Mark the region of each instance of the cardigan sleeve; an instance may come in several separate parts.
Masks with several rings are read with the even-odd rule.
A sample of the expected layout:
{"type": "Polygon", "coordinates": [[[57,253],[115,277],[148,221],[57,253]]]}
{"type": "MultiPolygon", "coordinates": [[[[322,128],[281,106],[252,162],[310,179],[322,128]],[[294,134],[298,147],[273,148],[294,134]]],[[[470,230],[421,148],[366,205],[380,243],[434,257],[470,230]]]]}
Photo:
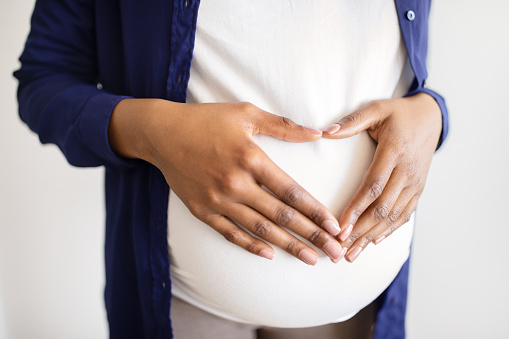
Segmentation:
{"type": "Polygon", "coordinates": [[[431,0],[413,1],[415,0],[396,0],[395,3],[398,14],[398,20],[403,38],[415,76],[414,80],[409,92],[404,96],[411,96],[420,93],[426,93],[432,96],[440,107],[442,118],[442,131],[437,145],[437,149],[441,147],[448,134],[449,126],[448,112],[444,98],[436,92],[426,87],[425,84],[428,74],[426,64],[428,45],[428,24],[431,5],[431,0]]]}
{"type": "Polygon", "coordinates": [[[31,22],[31,30],[26,42],[25,48],[20,58],[21,68],[13,74],[19,80],[18,95],[20,118],[38,135],[42,143],[54,143],[61,149],[70,164],[82,167],[106,165],[111,166],[130,167],[136,162],[119,157],[112,151],[108,142],[107,132],[111,114],[116,104],[127,96],[112,94],[101,90],[98,84],[94,4],[94,0],[37,0],[31,22]]]}

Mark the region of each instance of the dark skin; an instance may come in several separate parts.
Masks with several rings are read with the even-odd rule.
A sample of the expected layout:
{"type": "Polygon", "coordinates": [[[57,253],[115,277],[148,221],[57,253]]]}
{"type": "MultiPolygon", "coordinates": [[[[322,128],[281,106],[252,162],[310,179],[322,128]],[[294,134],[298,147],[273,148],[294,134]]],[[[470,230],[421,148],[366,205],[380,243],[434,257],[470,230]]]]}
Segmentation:
{"type": "Polygon", "coordinates": [[[279,247],[308,264],[315,265],[319,257],[315,250],[285,230],[291,230],[324,251],[336,263],[346,254],[347,261],[353,261],[369,243],[389,235],[408,220],[422,191],[441,130],[441,116],[439,108],[433,98],[426,94],[418,94],[412,97],[392,99],[372,102],[340,121],[341,129],[331,134],[338,126],[333,126],[323,132],[300,126],[289,120],[263,111],[247,103],[184,104],[157,99],[124,99],[117,105],[112,115],[108,133],[111,146],[118,155],[146,160],[161,170],[171,188],[190,210],[193,215],[220,233],[228,240],[254,254],[270,259],[274,257],[274,251],[268,243],[279,247]],[[260,133],[291,142],[312,142],[322,137],[337,139],[347,138],[358,133],[365,129],[378,144],[375,156],[362,184],[340,217],[339,223],[333,214],[269,159],[253,140],[251,136],[260,133]],[[258,237],[254,237],[235,224],[233,219],[258,237]]]}
{"type": "Polygon", "coordinates": [[[341,127],[336,133],[324,133],[325,138],[341,139],[350,137],[364,130],[378,143],[372,164],[365,175],[363,181],[339,219],[342,230],[340,237],[342,246],[348,248],[346,259],[351,262],[355,260],[366,246],[373,241],[377,245],[410,219],[411,214],[415,211],[419,197],[422,194],[433,156],[440,136],[442,125],[440,108],[434,99],[427,94],[422,93],[406,98],[398,98],[371,102],[338,122],[341,127]]]}

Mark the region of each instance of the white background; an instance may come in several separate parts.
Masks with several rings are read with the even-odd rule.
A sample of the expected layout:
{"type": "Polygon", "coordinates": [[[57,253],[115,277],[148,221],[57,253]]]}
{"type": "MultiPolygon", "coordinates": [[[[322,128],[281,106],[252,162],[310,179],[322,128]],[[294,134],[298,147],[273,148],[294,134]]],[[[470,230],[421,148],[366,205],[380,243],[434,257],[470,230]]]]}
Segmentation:
{"type": "MultiPolygon", "coordinates": [[[[429,176],[426,190],[420,201],[412,262],[407,321],[408,338],[509,338],[508,306],[509,302],[509,248],[506,243],[509,236],[509,144],[507,133],[509,122],[507,83],[509,76],[509,19],[509,3],[502,0],[475,1],[443,0],[434,2],[430,23],[429,86],[444,94],[450,111],[451,127],[450,136],[442,150],[437,153],[429,176]]],[[[70,167],[55,146],[40,146],[37,137],[18,119],[15,95],[16,83],[10,73],[19,66],[17,60],[28,32],[33,0],[2,1],[0,5],[0,329],[0,339],[51,338],[107,338],[107,324],[102,297],[104,281],[103,254],[103,223],[104,218],[102,169],[78,169],[70,167]]]]}

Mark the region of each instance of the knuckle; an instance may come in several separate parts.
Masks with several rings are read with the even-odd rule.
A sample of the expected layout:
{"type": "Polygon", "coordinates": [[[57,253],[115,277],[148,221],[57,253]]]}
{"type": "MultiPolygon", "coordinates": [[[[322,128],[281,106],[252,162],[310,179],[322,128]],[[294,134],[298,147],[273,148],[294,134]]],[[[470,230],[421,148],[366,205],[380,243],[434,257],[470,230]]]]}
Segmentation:
{"type": "Polygon", "coordinates": [[[360,113],[358,112],[354,112],[342,118],[339,122],[339,124],[343,126],[346,125],[355,125],[360,122],[360,113]]]}
{"type": "Polygon", "coordinates": [[[352,210],[351,214],[353,219],[354,219],[354,222],[357,221],[362,214],[363,212],[363,210],[357,207],[357,208],[352,209],[352,210]]]}
{"type": "Polygon", "coordinates": [[[295,215],[295,213],[294,209],[285,206],[281,208],[277,211],[275,220],[277,224],[283,227],[285,227],[290,224],[290,223],[293,219],[295,215]]]}
{"type": "Polygon", "coordinates": [[[388,230],[387,235],[387,236],[392,234],[397,229],[396,225],[391,225],[388,230]]]}
{"type": "Polygon", "coordinates": [[[285,251],[289,253],[295,253],[295,252],[297,248],[297,240],[293,239],[290,239],[286,244],[284,248],[285,251]]]}
{"type": "Polygon", "coordinates": [[[245,247],[245,251],[246,250],[251,253],[256,254],[257,254],[261,251],[258,250],[258,246],[254,243],[250,243],[245,247]]]}
{"type": "Polygon", "coordinates": [[[408,155],[408,151],[409,139],[399,136],[395,128],[391,126],[389,130],[394,137],[388,140],[387,147],[386,151],[393,157],[399,159],[403,157],[408,155]]]}
{"type": "Polygon", "coordinates": [[[248,169],[252,169],[257,167],[262,161],[262,157],[260,152],[254,150],[254,148],[247,148],[238,153],[238,158],[237,162],[238,162],[241,168],[248,169]]]}
{"type": "Polygon", "coordinates": [[[387,217],[389,213],[389,209],[387,205],[385,204],[380,204],[376,206],[373,212],[373,216],[376,221],[380,221],[386,218],[388,218],[387,217]]]}
{"type": "Polygon", "coordinates": [[[252,228],[252,232],[258,236],[263,237],[267,236],[270,232],[270,226],[268,222],[264,220],[254,224],[252,228]]]}
{"type": "Polygon", "coordinates": [[[288,204],[293,206],[294,205],[301,199],[303,194],[301,189],[300,188],[300,187],[294,185],[287,189],[284,194],[284,201],[288,204]]]}
{"type": "Polygon", "coordinates": [[[295,123],[290,119],[289,118],[280,116],[279,119],[283,127],[289,127],[294,125],[295,123]]]}
{"type": "Polygon", "coordinates": [[[217,206],[221,205],[221,198],[219,193],[220,192],[209,189],[204,192],[204,197],[209,204],[213,206],[217,206]]]}
{"type": "Polygon", "coordinates": [[[249,102],[242,102],[238,104],[241,111],[250,113],[257,109],[257,107],[253,104],[249,102]]]}
{"type": "MultiPolygon", "coordinates": [[[[230,174],[223,176],[223,177],[220,184],[223,191],[230,193],[236,193],[241,191],[245,184],[244,180],[241,177],[237,175],[231,174],[230,174]]],[[[212,193],[212,194],[208,193],[209,197],[207,198],[212,198],[217,197],[217,194],[212,193]]]]}
{"type": "Polygon", "coordinates": [[[415,185],[420,188],[419,189],[422,193],[422,190],[425,184],[425,177],[421,176],[416,176],[415,179],[415,185]]]}
{"type": "Polygon", "coordinates": [[[203,206],[199,203],[195,201],[189,201],[187,204],[187,206],[192,215],[197,218],[201,220],[204,218],[202,218],[203,210],[203,206]]]}
{"type": "Polygon", "coordinates": [[[368,234],[363,238],[361,246],[364,247],[368,244],[372,242],[375,238],[373,234],[369,233],[371,234],[368,234]]]}
{"type": "Polygon", "coordinates": [[[361,235],[359,232],[353,232],[349,235],[348,240],[352,243],[353,243],[359,239],[361,235]]]}
{"type": "Polygon", "coordinates": [[[389,156],[393,162],[399,162],[402,158],[405,155],[406,151],[404,144],[404,142],[398,139],[393,139],[395,140],[391,140],[390,147],[387,147],[386,149],[389,156]]]}
{"type": "Polygon", "coordinates": [[[230,242],[238,245],[241,242],[242,236],[239,230],[233,229],[229,229],[223,233],[224,238],[228,241],[230,242]]]}
{"type": "Polygon", "coordinates": [[[309,235],[308,240],[315,245],[320,243],[325,242],[325,240],[326,236],[325,236],[323,231],[319,230],[315,230],[309,235]]]}
{"type": "Polygon", "coordinates": [[[384,105],[382,101],[376,100],[372,101],[368,104],[368,109],[372,111],[379,112],[383,110],[384,109],[384,105]]]}
{"type": "Polygon", "coordinates": [[[392,223],[396,222],[399,217],[400,213],[396,208],[389,213],[388,218],[389,222],[392,223]]]}
{"type": "Polygon", "coordinates": [[[406,223],[410,221],[412,215],[411,213],[407,213],[404,215],[403,222],[404,223],[406,223]]]}
{"type": "Polygon", "coordinates": [[[406,178],[411,178],[415,176],[417,172],[417,165],[416,161],[411,161],[407,163],[405,169],[405,175],[408,177],[406,178]]]}
{"type": "Polygon", "coordinates": [[[379,180],[372,182],[369,186],[369,194],[372,199],[376,199],[382,194],[384,186],[380,180],[379,180]]]}
{"type": "Polygon", "coordinates": [[[324,212],[320,209],[316,209],[310,213],[310,218],[315,224],[320,225],[322,220],[324,219],[324,212]]]}

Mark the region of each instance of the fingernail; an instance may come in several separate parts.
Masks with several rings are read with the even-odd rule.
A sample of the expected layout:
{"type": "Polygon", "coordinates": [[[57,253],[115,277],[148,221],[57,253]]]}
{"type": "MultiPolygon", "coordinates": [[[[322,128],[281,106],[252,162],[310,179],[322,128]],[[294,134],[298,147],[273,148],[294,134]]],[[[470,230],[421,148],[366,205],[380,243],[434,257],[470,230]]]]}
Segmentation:
{"type": "Polygon", "coordinates": [[[326,243],[323,248],[324,252],[329,256],[334,263],[338,262],[341,258],[342,249],[338,242],[333,241],[329,241],[331,242],[326,243]]]}
{"type": "Polygon", "coordinates": [[[385,235],[381,235],[379,236],[374,240],[374,244],[377,245],[384,240],[386,236],[385,235]]]}
{"type": "Polygon", "coordinates": [[[341,231],[341,228],[340,228],[338,223],[332,220],[326,220],[322,223],[322,227],[329,233],[333,236],[337,236],[341,231]]]}
{"type": "Polygon", "coordinates": [[[351,262],[352,262],[357,259],[357,258],[360,254],[362,251],[362,247],[357,246],[350,250],[350,251],[347,255],[347,259],[351,262]]]}
{"type": "Polygon", "coordinates": [[[323,131],[326,132],[329,134],[333,134],[340,130],[340,125],[338,124],[334,124],[329,126],[323,131]]]}
{"type": "Polygon", "coordinates": [[[306,249],[303,249],[299,254],[299,259],[306,263],[306,264],[314,266],[318,261],[318,256],[310,250],[306,249]]]}
{"type": "Polygon", "coordinates": [[[353,225],[352,224],[348,224],[340,236],[340,240],[343,241],[345,241],[349,236],[353,229],[353,225]]]}
{"type": "Polygon", "coordinates": [[[262,250],[259,254],[260,256],[265,258],[271,260],[274,258],[274,252],[273,252],[269,250],[266,249],[262,250]]]}
{"type": "Polygon", "coordinates": [[[322,131],[315,129],[307,127],[305,127],[303,126],[304,129],[309,132],[316,135],[322,135],[322,131]]]}
{"type": "Polygon", "coordinates": [[[347,247],[343,247],[341,254],[341,258],[342,256],[343,258],[348,250],[348,248],[347,247]]]}

